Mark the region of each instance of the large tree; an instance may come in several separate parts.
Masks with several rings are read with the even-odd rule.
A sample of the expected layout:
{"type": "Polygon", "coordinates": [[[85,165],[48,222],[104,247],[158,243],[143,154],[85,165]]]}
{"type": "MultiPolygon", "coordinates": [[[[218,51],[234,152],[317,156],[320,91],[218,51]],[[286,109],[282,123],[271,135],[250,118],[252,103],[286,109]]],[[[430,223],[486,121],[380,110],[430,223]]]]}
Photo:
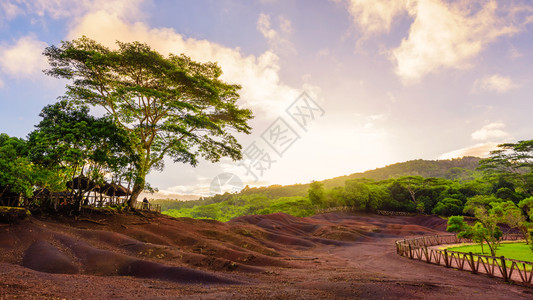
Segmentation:
{"type": "Polygon", "coordinates": [[[480,169],[485,171],[490,178],[500,182],[510,180],[518,187],[521,192],[533,195],[533,140],[529,140],[525,141],[520,141],[516,143],[507,143],[498,145],[499,149],[492,151],[489,158],[480,161],[480,169]]]}
{"type": "Polygon", "coordinates": [[[135,170],[133,192],[130,205],[134,203],[145,187],[145,177],[153,169],[162,169],[165,155],[176,161],[196,165],[200,156],[215,163],[222,157],[229,157],[235,160],[242,158],[240,145],[233,134],[237,132],[251,133],[248,122],[252,117],[251,111],[237,106],[240,86],[223,82],[220,78],[222,72],[216,63],[203,63],[193,62],[188,56],[170,54],[166,57],[153,50],[147,45],[139,42],[125,43],[117,42],[117,49],[111,49],[85,37],[76,40],[63,42],[58,46],[49,46],[44,53],[52,67],[44,72],[49,75],[70,80],[65,97],[67,99],[102,107],[118,126],[128,131],[133,138],[135,152],[138,157],[135,170]]]}

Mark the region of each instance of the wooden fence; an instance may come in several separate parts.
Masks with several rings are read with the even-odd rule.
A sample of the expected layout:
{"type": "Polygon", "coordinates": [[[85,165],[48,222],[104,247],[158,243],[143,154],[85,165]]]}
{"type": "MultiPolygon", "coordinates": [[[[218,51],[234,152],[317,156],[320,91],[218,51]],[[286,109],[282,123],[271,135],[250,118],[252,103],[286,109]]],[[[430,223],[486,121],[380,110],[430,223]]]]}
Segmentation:
{"type": "MultiPolygon", "coordinates": [[[[0,206],[9,206],[13,207],[30,206],[35,203],[45,203],[56,210],[62,205],[75,202],[76,198],[74,194],[67,192],[62,192],[58,193],[55,193],[43,195],[35,195],[34,197],[27,199],[19,196],[15,197],[2,197],[0,200],[0,206]]],[[[120,205],[124,205],[127,200],[127,197],[121,196],[109,196],[98,194],[89,194],[83,196],[82,206],[87,207],[104,207],[120,205]]],[[[135,209],[145,210],[157,212],[161,213],[161,205],[142,202],[137,201],[134,206],[135,209]]]]}
{"type": "MultiPolygon", "coordinates": [[[[460,239],[455,235],[437,235],[435,236],[423,236],[418,238],[401,240],[396,241],[396,248],[399,255],[429,263],[470,272],[474,274],[485,274],[491,277],[496,277],[501,278],[507,282],[512,282],[531,286],[533,277],[533,263],[501,257],[474,254],[471,252],[467,253],[452,251],[445,249],[427,248],[434,246],[446,244],[454,244],[473,241],[466,239],[460,239]]],[[[523,239],[523,236],[519,234],[505,234],[502,239],[510,241],[523,239]]]]}
{"type": "Polygon", "coordinates": [[[136,209],[152,211],[161,213],[161,205],[159,204],[154,204],[143,202],[137,202],[134,204],[134,208],[136,209]]]}
{"type": "Polygon", "coordinates": [[[398,211],[392,211],[378,210],[375,212],[379,215],[390,216],[415,216],[419,214],[414,213],[398,211]]]}

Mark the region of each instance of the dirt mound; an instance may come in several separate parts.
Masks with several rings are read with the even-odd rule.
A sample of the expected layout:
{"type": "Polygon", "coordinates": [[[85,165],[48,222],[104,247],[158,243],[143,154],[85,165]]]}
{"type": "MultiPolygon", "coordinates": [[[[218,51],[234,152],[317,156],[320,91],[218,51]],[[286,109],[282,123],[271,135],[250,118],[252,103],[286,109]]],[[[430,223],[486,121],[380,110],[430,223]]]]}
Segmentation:
{"type": "Polygon", "coordinates": [[[22,263],[23,266],[37,271],[49,273],[74,274],[79,273],[78,267],[72,262],[70,258],[62,253],[52,245],[45,241],[40,240],[33,243],[26,251],[23,258],[22,263]]]}
{"type": "Polygon", "coordinates": [[[137,260],[119,270],[119,275],[126,276],[131,276],[145,278],[149,278],[167,280],[176,282],[192,284],[196,283],[205,284],[240,284],[240,282],[211,274],[201,271],[180,267],[169,267],[156,263],[147,261],[137,260]]]}
{"type": "Polygon", "coordinates": [[[435,230],[442,231],[446,231],[447,225],[447,220],[437,216],[415,216],[410,218],[409,222],[428,228],[435,230]]]}
{"type": "Polygon", "coordinates": [[[283,213],[273,213],[275,214],[263,215],[254,215],[239,217],[227,222],[230,224],[246,223],[254,225],[267,230],[274,230],[281,234],[296,235],[308,234],[313,232],[320,227],[319,223],[309,218],[299,218],[283,213]]]}
{"type": "MultiPolygon", "coordinates": [[[[226,223],[208,220],[176,219],[156,214],[115,213],[94,211],[80,219],[38,216],[16,225],[0,224],[0,298],[19,297],[54,298],[63,297],[75,299],[96,298],[139,298],[143,299],[206,298],[228,299],[243,298],[370,298],[374,295],[405,298],[422,297],[462,299],[466,295],[475,299],[478,294],[465,274],[439,268],[429,271],[432,266],[400,258],[394,253],[394,239],[412,235],[441,233],[446,220],[430,216],[405,217],[335,212],[304,218],[299,218],[280,213],[269,215],[240,217],[226,223]],[[448,272],[450,276],[440,276],[441,272],[448,272]]],[[[492,290],[488,298],[520,298],[521,291],[514,287],[499,287],[513,290],[509,293],[498,293],[492,290]]],[[[479,279],[475,284],[484,286],[479,279]]]]}

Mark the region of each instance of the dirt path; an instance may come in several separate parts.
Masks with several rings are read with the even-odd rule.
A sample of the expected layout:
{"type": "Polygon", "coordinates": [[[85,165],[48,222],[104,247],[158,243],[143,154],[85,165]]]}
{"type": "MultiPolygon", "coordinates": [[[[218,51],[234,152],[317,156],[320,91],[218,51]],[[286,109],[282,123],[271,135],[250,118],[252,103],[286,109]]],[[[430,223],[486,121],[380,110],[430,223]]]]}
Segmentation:
{"type": "MultiPolygon", "coordinates": [[[[110,220],[105,221],[110,226],[103,230],[98,226],[82,230],[42,221],[13,228],[0,227],[0,264],[0,299],[22,298],[27,299],[241,299],[527,299],[533,298],[533,289],[503,283],[499,280],[411,260],[396,255],[394,245],[394,239],[423,232],[434,233],[441,225],[438,220],[361,215],[329,214],[325,216],[302,219],[276,215],[244,219],[226,223],[212,223],[209,232],[205,232],[206,223],[198,221],[156,220],[161,224],[180,227],[180,237],[197,230],[196,240],[189,240],[189,249],[181,239],[177,247],[163,237],[177,238],[174,231],[166,233],[159,224],[157,238],[149,234],[151,225],[138,225],[134,231],[113,224],[110,220]],[[201,284],[187,284],[171,277],[161,279],[161,274],[151,269],[155,278],[141,278],[132,272],[130,276],[106,275],[91,273],[90,263],[83,261],[71,250],[62,248],[69,243],[59,245],[56,238],[45,238],[42,234],[27,241],[19,236],[25,231],[28,236],[44,227],[51,231],[79,239],[76,246],[93,247],[107,255],[123,255],[108,262],[143,258],[143,261],[163,263],[179,270],[198,270],[209,275],[201,284]],[[48,241],[73,261],[79,272],[74,274],[57,274],[37,271],[19,265],[29,246],[35,239],[48,241]],[[166,242],[167,252],[176,251],[188,259],[155,258],[124,250],[136,240],[153,239],[147,244],[138,244],[139,249],[148,245],[153,248],[166,242]],[[217,257],[232,257],[236,254],[227,249],[240,250],[244,258],[235,256],[232,260],[242,265],[241,271],[228,271],[212,261],[217,257]],[[17,239],[12,240],[11,248],[6,247],[9,234],[17,230],[17,239]],[[268,253],[258,245],[267,247],[273,256],[260,256],[261,252],[268,253]],[[198,245],[202,245],[203,254],[197,254],[198,245]],[[210,241],[216,241],[217,248],[212,248],[210,241]],[[253,246],[256,252],[244,252],[253,246]],[[324,237],[337,237],[337,241],[324,237]],[[240,232],[234,236],[228,232],[240,232]]],[[[130,220],[128,224],[136,224],[130,220]]]]}

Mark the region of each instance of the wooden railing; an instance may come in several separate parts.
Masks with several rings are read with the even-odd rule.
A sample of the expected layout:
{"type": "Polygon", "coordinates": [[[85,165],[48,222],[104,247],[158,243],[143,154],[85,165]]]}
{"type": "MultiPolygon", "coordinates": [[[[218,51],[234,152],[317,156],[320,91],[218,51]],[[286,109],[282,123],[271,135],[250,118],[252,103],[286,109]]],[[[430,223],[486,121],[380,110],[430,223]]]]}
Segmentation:
{"type": "MultiPolygon", "coordinates": [[[[533,263],[525,261],[516,260],[503,257],[498,257],[474,254],[472,252],[466,253],[444,249],[428,248],[434,246],[446,244],[454,244],[473,241],[466,239],[461,239],[454,235],[437,235],[435,236],[423,236],[418,238],[401,240],[396,241],[396,248],[399,255],[429,263],[471,272],[474,274],[485,274],[489,276],[501,278],[505,281],[528,285],[533,285],[533,263]]],[[[519,234],[507,234],[503,236],[502,240],[520,240],[524,237],[519,234]]]]}
{"type": "Polygon", "coordinates": [[[154,204],[143,202],[137,202],[133,205],[135,209],[152,211],[161,213],[161,205],[159,204],[154,204]]]}
{"type": "Polygon", "coordinates": [[[418,215],[415,213],[406,212],[398,211],[391,211],[381,210],[377,210],[376,213],[380,215],[389,216],[413,216],[418,215]]]}

